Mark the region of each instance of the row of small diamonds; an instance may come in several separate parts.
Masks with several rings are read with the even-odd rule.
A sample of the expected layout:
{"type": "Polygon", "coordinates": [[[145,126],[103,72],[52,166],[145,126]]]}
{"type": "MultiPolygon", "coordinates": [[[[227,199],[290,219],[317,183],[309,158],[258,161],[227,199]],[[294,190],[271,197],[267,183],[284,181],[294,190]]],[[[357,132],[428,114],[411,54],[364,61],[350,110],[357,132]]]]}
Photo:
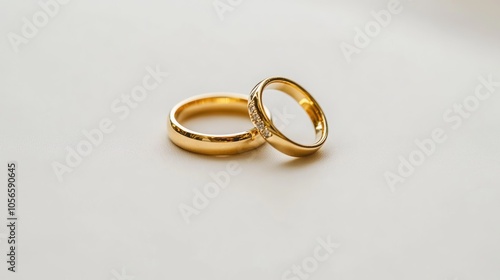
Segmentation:
{"type": "Polygon", "coordinates": [[[267,138],[271,137],[272,135],[269,131],[264,125],[264,123],[257,113],[257,112],[254,101],[251,101],[249,104],[249,109],[251,121],[252,121],[259,131],[261,135],[267,138]]]}

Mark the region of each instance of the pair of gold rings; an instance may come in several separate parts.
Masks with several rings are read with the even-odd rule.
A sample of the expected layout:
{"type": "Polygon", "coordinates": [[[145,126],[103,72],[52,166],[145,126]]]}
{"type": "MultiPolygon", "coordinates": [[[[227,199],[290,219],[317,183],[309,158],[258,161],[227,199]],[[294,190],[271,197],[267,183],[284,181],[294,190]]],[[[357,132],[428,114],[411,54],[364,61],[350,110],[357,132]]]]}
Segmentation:
{"type": "Polygon", "coordinates": [[[300,85],[288,79],[280,77],[273,77],[261,81],[251,92],[249,97],[244,95],[227,93],[199,95],[184,101],[175,106],[170,113],[168,125],[169,135],[172,142],[181,148],[196,153],[211,155],[233,155],[249,151],[263,145],[266,141],[278,150],[290,156],[299,157],[311,155],[320,149],[327,139],[328,133],[327,121],[323,111],[314,98],[300,85]],[[313,123],[317,141],[311,145],[302,145],[291,140],[282,133],[273,123],[270,113],[263,104],[263,94],[265,89],[274,89],[285,93],[292,97],[305,111],[313,123]],[[246,131],[232,134],[220,135],[205,134],[193,131],[181,125],[182,121],[207,111],[247,111],[254,127],[246,131]]]}

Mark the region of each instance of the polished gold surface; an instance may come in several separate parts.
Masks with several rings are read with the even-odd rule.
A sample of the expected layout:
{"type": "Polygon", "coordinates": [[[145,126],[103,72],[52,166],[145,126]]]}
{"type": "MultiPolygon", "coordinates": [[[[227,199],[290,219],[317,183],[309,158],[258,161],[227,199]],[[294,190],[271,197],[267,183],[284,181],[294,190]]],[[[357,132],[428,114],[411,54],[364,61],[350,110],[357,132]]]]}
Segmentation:
{"type": "Polygon", "coordinates": [[[296,157],[301,157],[310,155],[318,151],[325,142],[328,135],[328,127],[326,118],[323,111],[315,99],[302,87],[296,83],[288,79],[280,77],[273,77],[264,80],[257,85],[251,92],[248,105],[249,114],[252,121],[266,141],[278,150],[288,155],[296,157]],[[311,145],[302,145],[291,140],[278,130],[271,120],[270,116],[264,109],[262,98],[265,89],[272,89],[281,91],[289,95],[298,102],[300,106],[304,109],[314,125],[317,141],[311,145]]]}
{"type": "Polygon", "coordinates": [[[183,126],[181,122],[198,115],[211,112],[216,113],[228,112],[243,113],[247,112],[248,97],[244,95],[231,93],[216,93],[214,94],[206,94],[193,97],[180,103],[173,108],[170,114],[168,124],[168,131],[169,137],[173,143],[185,150],[197,153],[211,155],[231,155],[246,152],[254,149],[266,143],[255,127],[246,131],[232,134],[220,135],[212,135],[193,131],[183,126]]]}

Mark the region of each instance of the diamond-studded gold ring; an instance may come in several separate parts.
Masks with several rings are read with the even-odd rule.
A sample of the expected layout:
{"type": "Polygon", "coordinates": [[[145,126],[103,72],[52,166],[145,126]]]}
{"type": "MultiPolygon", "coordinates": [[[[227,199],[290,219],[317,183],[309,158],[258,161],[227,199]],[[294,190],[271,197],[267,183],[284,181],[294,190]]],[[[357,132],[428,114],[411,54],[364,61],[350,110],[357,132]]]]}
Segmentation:
{"type": "Polygon", "coordinates": [[[229,93],[214,93],[195,96],[179,103],[171,111],[168,123],[168,135],[172,142],[181,148],[196,153],[211,155],[231,155],[246,152],[254,149],[264,144],[265,140],[260,135],[255,127],[251,128],[246,131],[231,134],[219,135],[206,134],[194,131],[187,128],[180,123],[199,114],[209,112],[233,112],[246,114],[248,101],[248,96],[239,94],[229,93]]]}
{"type": "Polygon", "coordinates": [[[328,127],[326,118],[323,111],[315,99],[302,87],[298,84],[288,79],[280,77],[271,77],[260,82],[251,92],[248,104],[248,109],[251,120],[265,140],[278,150],[288,155],[296,157],[301,157],[313,154],[320,149],[327,139],[328,133],[328,127]],[[262,97],[265,89],[274,89],[286,93],[299,103],[299,104],[306,112],[314,125],[316,137],[316,142],[311,145],[303,145],[295,142],[286,137],[283,133],[278,130],[271,120],[270,114],[267,113],[263,104],[262,97]]]}

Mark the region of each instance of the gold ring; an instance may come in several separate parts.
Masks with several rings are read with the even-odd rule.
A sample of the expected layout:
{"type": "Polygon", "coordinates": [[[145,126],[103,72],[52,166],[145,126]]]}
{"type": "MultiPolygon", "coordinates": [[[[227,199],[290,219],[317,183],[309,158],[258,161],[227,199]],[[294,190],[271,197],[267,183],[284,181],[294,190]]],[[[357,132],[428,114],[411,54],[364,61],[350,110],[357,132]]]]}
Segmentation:
{"type": "Polygon", "coordinates": [[[288,155],[296,157],[303,157],[314,153],[319,150],[326,140],[328,135],[328,127],[326,118],[323,111],[314,98],[302,87],[298,84],[288,79],[280,77],[271,77],[260,82],[251,92],[248,105],[248,110],[253,124],[258,128],[259,132],[265,139],[269,143],[278,150],[288,155]],[[265,89],[275,89],[290,95],[306,112],[313,123],[317,141],[312,145],[301,145],[291,140],[278,130],[272,122],[269,114],[264,109],[262,96],[265,89]]]}
{"type": "Polygon", "coordinates": [[[197,153],[209,155],[231,155],[246,152],[254,149],[264,144],[265,140],[261,136],[255,127],[246,131],[232,134],[218,135],[205,134],[193,131],[180,124],[180,121],[186,120],[198,114],[206,112],[233,112],[246,114],[247,111],[248,97],[244,95],[228,93],[216,93],[214,94],[206,94],[193,97],[178,104],[172,109],[169,116],[168,127],[169,137],[174,144],[185,150],[197,153]]]}

